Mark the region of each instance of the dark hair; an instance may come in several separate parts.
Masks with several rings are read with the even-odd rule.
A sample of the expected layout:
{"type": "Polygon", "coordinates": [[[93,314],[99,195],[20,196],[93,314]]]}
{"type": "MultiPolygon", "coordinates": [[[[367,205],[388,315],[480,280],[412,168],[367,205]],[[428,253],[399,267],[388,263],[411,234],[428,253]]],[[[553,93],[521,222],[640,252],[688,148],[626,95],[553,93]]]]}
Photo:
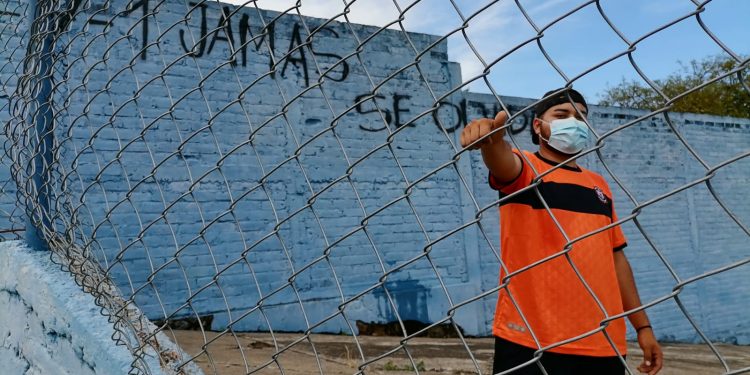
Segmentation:
{"type": "MultiPolygon", "coordinates": [[[[542,99],[534,106],[534,118],[541,117],[550,108],[557,105],[565,103],[581,103],[588,111],[588,107],[586,102],[582,95],[577,91],[571,88],[559,88],[554,90],[549,91],[543,95],[542,99]]],[[[539,144],[539,140],[538,136],[534,131],[533,125],[530,127],[531,137],[533,144],[539,144]]]]}

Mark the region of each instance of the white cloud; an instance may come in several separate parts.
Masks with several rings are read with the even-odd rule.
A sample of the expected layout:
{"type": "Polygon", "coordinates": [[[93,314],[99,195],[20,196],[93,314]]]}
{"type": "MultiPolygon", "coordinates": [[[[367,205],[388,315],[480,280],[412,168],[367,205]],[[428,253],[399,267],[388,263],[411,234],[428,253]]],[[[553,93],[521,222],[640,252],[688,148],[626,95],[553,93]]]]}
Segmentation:
{"type": "MultiPolygon", "coordinates": [[[[489,64],[503,52],[507,50],[516,43],[515,37],[518,33],[518,19],[514,17],[515,5],[510,2],[497,2],[469,21],[469,27],[466,31],[468,39],[477,51],[485,63],[489,64]]],[[[463,34],[458,34],[449,40],[449,58],[461,64],[462,79],[466,81],[475,77],[483,72],[485,67],[465,40],[463,34]]],[[[488,92],[485,81],[480,79],[468,85],[474,91],[488,92]]],[[[467,18],[477,11],[473,9],[472,13],[464,14],[467,18]]]]}

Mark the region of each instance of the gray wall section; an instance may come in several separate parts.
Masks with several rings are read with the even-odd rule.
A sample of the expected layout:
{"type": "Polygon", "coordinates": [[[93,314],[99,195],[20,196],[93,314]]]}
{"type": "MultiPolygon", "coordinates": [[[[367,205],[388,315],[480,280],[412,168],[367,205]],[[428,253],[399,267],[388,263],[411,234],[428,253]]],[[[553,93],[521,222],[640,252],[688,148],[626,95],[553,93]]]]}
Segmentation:
{"type": "MultiPolygon", "coordinates": [[[[460,91],[442,98],[461,83],[459,66],[448,59],[446,42],[434,36],[329,22],[304,46],[309,31],[325,24],[323,20],[289,15],[277,18],[271,35],[260,36],[261,27],[278,17],[277,13],[225,6],[231,20],[221,28],[221,8],[212,2],[195,8],[189,21],[183,17],[190,9],[184,1],[144,1],[124,13],[126,1],[114,1],[106,11],[82,13],[58,46],[69,45],[65,91],[57,92],[58,101],[69,97],[69,106],[61,110],[56,135],[68,185],[81,243],[89,245],[126,294],[134,293],[139,306],[153,319],[213,314],[215,329],[297,331],[352,332],[355,320],[383,322],[399,318],[436,322],[451,314],[470,335],[490,335],[498,274],[498,212],[491,206],[478,222],[444,238],[446,234],[474,219],[478,208],[490,207],[498,195],[486,186],[487,172],[478,153],[465,153],[454,163],[460,129],[473,118],[493,115],[501,107],[494,96],[460,91]],[[111,31],[104,33],[102,22],[112,19],[111,31]],[[444,101],[437,111],[432,111],[437,98],[444,101]],[[375,99],[362,101],[377,88],[375,99]],[[346,64],[331,65],[344,56],[346,64]],[[143,14],[156,14],[143,23],[143,14]],[[195,60],[186,53],[194,48],[195,60]]],[[[702,184],[642,209],[637,220],[680,281],[749,257],[746,235],[720,208],[702,184]]],[[[605,175],[614,191],[621,218],[642,203],[704,176],[707,171],[688,151],[660,117],[647,118],[606,138],[601,160],[594,154],[584,157],[581,164],[605,175]]],[[[711,339],[750,345],[750,274],[746,266],[686,285],[678,294],[686,308],[711,339]]],[[[750,120],[682,114],[670,114],[675,126],[709,166],[745,151],[750,143],[750,120]]],[[[670,294],[677,282],[634,223],[623,224],[630,245],[627,249],[645,302],[670,294]]],[[[717,170],[712,185],[740,221],[750,220],[750,204],[744,198],[750,170],[745,159],[717,170]]],[[[699,338],[672,299],[648,309],[659,338],[695,342],[699,338]]],[[[619,108],[592,107],[590,121],[600,135],[647,113],[619,108]]],[[[527,132],[531,117],[526,113],[513,125],[513,139],[521,148],[532,149],[527,132]]],[[[533,102],[529,99],[502,97],[502,102],[514,113],[533,102]]]]}

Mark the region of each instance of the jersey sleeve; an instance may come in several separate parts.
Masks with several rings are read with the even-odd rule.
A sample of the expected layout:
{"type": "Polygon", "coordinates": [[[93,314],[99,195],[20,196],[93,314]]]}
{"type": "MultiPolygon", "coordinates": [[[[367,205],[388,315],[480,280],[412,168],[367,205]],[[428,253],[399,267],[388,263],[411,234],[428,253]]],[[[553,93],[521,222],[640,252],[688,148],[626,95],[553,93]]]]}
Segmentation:
{"type": "Polygon", "coordinates": [[[522,156],[520,151],[516,149],[513,149],[513,153],[521,160],[521,170],[516,178],[511,181],[503,183],[497,181],[490,171],[489,174],[489,184],[491,188],[500,192],[501,194],[508,195],[521,189],[529,185],[535,176],[533,169],[528,163],[526,159],[522,156]]]}
{"type": "MultiPolygon", "coordinates": [[[[613,251],[620,251],[624,249],[627,245],[627,241],[621,228],[621,225],[617,225],[609,230],[613,247],[613,251]]],[[[609,186],[605,185],[611,201],[612,217],[612,223],[619,221],[616,211],[612,192],[609,188],[609,186]]],[[[604,183],[606,184],[606,180],[604,183]]]]}
{"type": "MultiPolygon", "coordinates": [[[[627,245],[627,241],[621,228],[621,225],[618,225],[612,228],[611,228],[610,232],[612,240],[613,247],[613,251],[620,251],[624,249],[627,245]]],[[[613,215],[612,219],[615,223],[618,219],[613,205],[613,215]]]]}

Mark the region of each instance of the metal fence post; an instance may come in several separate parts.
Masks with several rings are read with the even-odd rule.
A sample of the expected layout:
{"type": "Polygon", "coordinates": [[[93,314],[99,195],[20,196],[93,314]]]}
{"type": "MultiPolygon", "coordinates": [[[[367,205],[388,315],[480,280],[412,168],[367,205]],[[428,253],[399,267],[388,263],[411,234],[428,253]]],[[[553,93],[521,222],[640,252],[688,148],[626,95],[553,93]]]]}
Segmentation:
{"type": "Polygon", "coordinates": [[[31,170],[31,189],[34,196],[25,203],[35,205],[35,207],[27,207],[26,230],[26,241],[31,248],[38,250],[49,250],[48,244],[43,237],[42,229],[50,227],[50,192],[49,169],[52,161],[53,131],[53,113],[50,105],[52,88],[51,78],[53,33],[49,30],[44,29],[45,23],[48,27],[54,22],[41,22],[41,17],[51,17],[43,11],[44,1],[29,0],[29,8],[34,10],[34,16],[31,21],[28,54],[34,54],[35,44],[41,42],[41,48],[30,67],[32,76],[30,80],[32,90],[36,90],[34,100],[34,110],[30,112],[29,121],[35,125],[35,137],[32,137],[30,147],[32,147],[34,156],[29,166],[31,170]]]}

